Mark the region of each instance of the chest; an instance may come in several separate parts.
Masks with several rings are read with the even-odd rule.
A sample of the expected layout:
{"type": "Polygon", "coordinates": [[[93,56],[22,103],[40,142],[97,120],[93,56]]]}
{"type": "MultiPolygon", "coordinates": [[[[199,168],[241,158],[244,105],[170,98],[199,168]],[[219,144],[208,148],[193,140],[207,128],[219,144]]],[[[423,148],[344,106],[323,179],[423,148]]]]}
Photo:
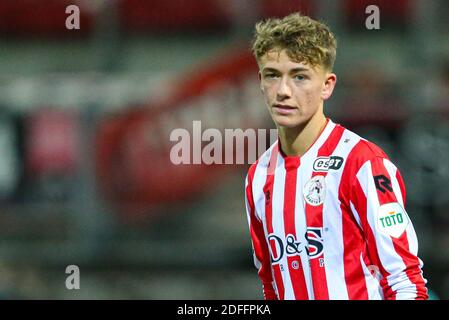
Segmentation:
{"type": "Polygon", "coordinates": [[[342,201],[345,197],[347,192],[341,182],[341,165],[338,158],[333,160],[329,158],[317,159],[310,168],[291,170],[275,170],[271,176],[267,176],[263,185],[254,192],[256,211],[264,225],[266,235],[275,234],[283,238],[291,235],[296,238],[306,236],[309,232],[320,239],[326,231],[338,232],[341,227],[341,220],[344,213],[342,201]]]}

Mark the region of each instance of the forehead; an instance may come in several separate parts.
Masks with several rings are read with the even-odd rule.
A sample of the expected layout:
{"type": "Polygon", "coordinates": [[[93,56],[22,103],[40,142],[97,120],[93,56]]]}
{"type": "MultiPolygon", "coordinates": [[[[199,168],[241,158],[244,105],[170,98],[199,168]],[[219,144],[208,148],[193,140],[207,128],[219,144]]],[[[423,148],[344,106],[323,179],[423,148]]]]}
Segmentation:
{"type": "Polygon", "coordinates": [[[259,67],[261,71],[264,69],[271,68],[276,69],[280,71],[287,71],[293,69],[302,69],[314,71],[318,66],[314,67],[307,63],[303,61],[299,62],[292,60],[288,55],[285,49],[281,50],[277,49],[270,50],[261,57],[259,61],[259,67]]]}

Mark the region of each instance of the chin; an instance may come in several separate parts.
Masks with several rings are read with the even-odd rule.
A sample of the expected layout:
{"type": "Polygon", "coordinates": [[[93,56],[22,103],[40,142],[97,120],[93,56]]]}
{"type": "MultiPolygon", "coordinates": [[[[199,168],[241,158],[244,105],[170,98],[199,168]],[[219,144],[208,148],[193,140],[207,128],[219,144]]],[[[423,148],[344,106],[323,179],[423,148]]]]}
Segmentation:
{"type": "Polygon", "coordinates": [[[277,116],[275,116],[272,117],[273,120],[277,126],[277,127],[294,128],[302,124],[302,122],[297,119],[292,119],[288,117],[275,115],[277,116]]]}

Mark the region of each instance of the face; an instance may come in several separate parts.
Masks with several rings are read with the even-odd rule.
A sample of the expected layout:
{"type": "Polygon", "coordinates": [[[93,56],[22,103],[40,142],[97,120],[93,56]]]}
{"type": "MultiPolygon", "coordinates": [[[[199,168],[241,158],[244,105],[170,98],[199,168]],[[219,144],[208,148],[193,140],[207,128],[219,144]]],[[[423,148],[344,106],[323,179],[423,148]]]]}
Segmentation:
{"type": "Polygon", "coordinates": [[[323,113],[323,101],[329,98],[332,93],[336,80],[335,74],[328,72],[320,66],[313,67],[303,62],[300,63],[292,61],[288,56],[285,50],[271,50],[261,57],[259,64],[259,76],[262,90],[267,106],[272,118],[278,127],[281,126],[291,128],[303,125],[309,121],[316,113],[323,113]]]}

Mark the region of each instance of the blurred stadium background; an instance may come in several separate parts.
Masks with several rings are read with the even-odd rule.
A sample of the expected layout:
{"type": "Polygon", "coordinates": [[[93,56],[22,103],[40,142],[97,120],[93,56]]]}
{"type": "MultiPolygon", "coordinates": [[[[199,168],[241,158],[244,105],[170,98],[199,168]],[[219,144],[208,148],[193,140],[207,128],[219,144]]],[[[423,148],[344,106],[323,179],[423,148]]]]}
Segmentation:
{"type": "Polygon", "coordinates": [[[172,165],[169,160],[170,132],[173,128],[192,129],[192,120],[201,120],[203,128],[273,128],[258,88],[256,67],[248,49],[254,22],[264,17],[281,16],[298,10],[328,22],[339,40],[336,69],[339,79],[335,94],[325,107],[329,116],[384,148],[402,172],[407,186],[408,210],[418,234],[425,275],[434,294],[441,299],[449,298],[449,52],[449,3],[445,0],[281,0],[0,0],[0,299],[262,299],[260,284],[253,266],[243,195],[244,179],[248,165],[172,165]],[[73,264],[81,268],[81,290],[67,290],[65,268],[73,264]],[[65,8],[72,4],[78,5],[81,13],[80,30],[67,30],[65,8]],[[380,30],[367,30],[365,9],[370,3],[380,7],[380,30]]]}

